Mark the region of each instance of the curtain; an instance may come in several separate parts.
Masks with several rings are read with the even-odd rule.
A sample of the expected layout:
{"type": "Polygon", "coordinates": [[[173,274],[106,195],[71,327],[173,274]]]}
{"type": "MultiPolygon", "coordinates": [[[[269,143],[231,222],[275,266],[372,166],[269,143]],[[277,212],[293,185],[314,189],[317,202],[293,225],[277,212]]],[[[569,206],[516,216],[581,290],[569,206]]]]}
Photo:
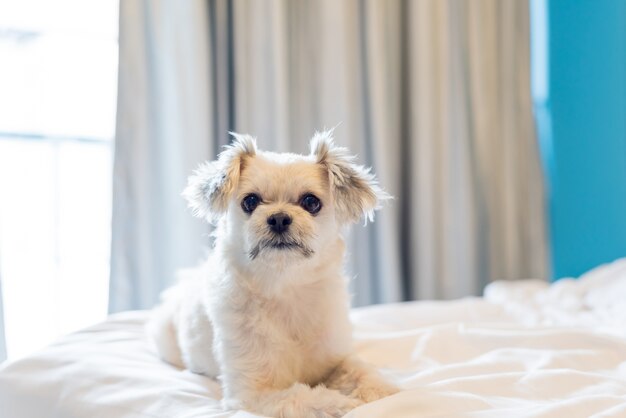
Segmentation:
{"type": "Polygon", "coordinates": [[[346,146],[378,174],[381,184],[395,197],[367,227],[355,226],[348,238],[348,264],[356,305],[403,300],[450,298],[479,294],[486,283],[494,279],[545,278],[547,269],[543,182],[533,125],[529,81],[529,3],[511,0],[336,1],[332,0],[188,1],[121,2],[120,53],[120,83],[115,168],[111,310],[148,307],[155,301],[159,289],[173,281],[175,268],[191,266],[201,255],[207,228],[192,220],[178,196],[191,169],[203,159],[214,158],[230,129],[258,136],[260,148],[304,153],[313,131],[335,127],[336,142],[346,146]]]}
{"type": "Polygon", "coordinates": [[[150,307],[154,304],[160,291],[173,281],[176,269],[197,264],[207,243],[208,228],[186,212],[186,206],[180,194],[186,183],[186,177],[200,160],[212,157],[216,146],[212,128],[215,124],[211,110],[222,105],[211,102],[213,95],[210,83],[213,69],[208,56],[210,43],[205,1],[120,1],[118,103],[114,166],[110,301],[110,312],[150,307]]]}
{"type": "Polygon", "coordinates": [[[7,357],[6,341],[5,337],[4,326],[4,310],[3,306],[2,285],[2,277],[0,273],[0,363],[4,361],[7,357]]]}

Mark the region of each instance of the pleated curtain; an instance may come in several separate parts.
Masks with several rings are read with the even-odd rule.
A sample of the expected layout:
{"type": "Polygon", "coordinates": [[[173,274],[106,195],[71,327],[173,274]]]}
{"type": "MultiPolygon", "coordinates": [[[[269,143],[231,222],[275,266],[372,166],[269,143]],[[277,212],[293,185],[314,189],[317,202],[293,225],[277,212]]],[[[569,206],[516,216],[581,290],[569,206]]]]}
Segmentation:
{"type": "Polygon", "coordinates": [[[418,299],[445,299],[480,294],[485,284],[495,279],[546,278],[548,269],[544,185],[533,122],[530,92],[528,2],[512,0],[398,0],[342,1],[266,0],[202,1],[148,0],[121,2],[119,98],[115,163],[113,232],[110,310],[146,308],[156,302],[159,291],[174,280],[176,269],[195,265],[209,250],[208,227],[190,216],[180,195],[187,175],[203,160],[214,158],[232,130],[257,136],[260,148],[278,151],[306,152],[309,137],[316,131],[335,127],[335,141],[348,147],[378,174],[382,186],[396,198],[379,212],[373,224],[355,226],[347,237],[349,254],[346,269],[352,280],[355,305],[418,299]]]}

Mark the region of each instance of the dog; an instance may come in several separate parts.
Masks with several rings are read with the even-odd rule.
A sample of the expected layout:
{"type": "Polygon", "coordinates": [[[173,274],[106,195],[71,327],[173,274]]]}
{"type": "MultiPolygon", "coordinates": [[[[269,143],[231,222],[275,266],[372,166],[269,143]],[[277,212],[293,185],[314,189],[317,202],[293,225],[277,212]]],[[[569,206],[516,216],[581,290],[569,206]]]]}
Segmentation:
{"type": "Polygon", "coordinates": [[[184,193],[194,214],[215,224],[215,241],[208,260],[199,268],[182,272],[177,285],[165,291],[147,327],[161,358],[167,362],[220,380],[223,391],[223,406],[227,409],[242,409],[269,416],[289,418],[340,417],[359,405],[396,393],[398,389],[351,353],[351,325],[349,319],[349,296],[343,268],[345,247],[343,234],[346,227],[362,218],[372,221],[374,212],[389,196],[380,187],[370,170],[358,165],[346,149],[335,145],[330,131],[315,134],[311,141],[309,155],[260,151],[253,137],[233,133],[234,141],[212,162],[205,163],[190,178],[184,193]]]}

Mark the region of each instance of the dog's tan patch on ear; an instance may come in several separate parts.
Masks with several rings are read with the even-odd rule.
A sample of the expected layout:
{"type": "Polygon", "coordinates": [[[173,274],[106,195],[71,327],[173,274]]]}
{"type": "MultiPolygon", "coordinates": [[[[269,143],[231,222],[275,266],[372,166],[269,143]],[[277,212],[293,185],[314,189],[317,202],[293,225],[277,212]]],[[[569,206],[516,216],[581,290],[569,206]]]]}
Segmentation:
{"type": "Polygon", "coordinates": [[[369,168],[356,164],[356,157],[349,154],[346,148],[335,146],[331,131],[317,132],[310,142],[311,153],[315,158],[316,162],[325,167],[328,172],[330,185],[338,218],[341,223],[355,223],[363,216],[368,220],[373,221],[374,211],[380,208],[380,202],[392,198],[380,188],[376,179],[369,168]]]}
{"type": "Polygon", "coordinates": [[[214,222],[226,211],[230,197],[237,187],[241,171],[247,159],[256,156],[256,139],[248,135],[244,135],[231,132],[234,140],[231,144],[225,147],[224,151],[220,153],[217,160],[202,164],[189,179],[188,185],[183,194],[194,214],[199,217],[205,218],[210,222],[214,222]]]}
{"type": "Polygon", "coordinates": [[[332,137],[332,131],[325,131],[321,132],[316,132],[310,142],[310,146],[311,154],[315,156],[317,163],[324,163],[328,155],[329,150],[334,147],[334,141],[332,137]]]}
{"type": "Polygon", "coordinates": [[[256,139],[248,134],[240,134],[232,131],[228,133],[234,138],[233,143],[229,146],[227,146],[227,151],[229,148],[237,153],[242,156],[247,156],[251,157],[256,155],[257,150],[256,139]]]}

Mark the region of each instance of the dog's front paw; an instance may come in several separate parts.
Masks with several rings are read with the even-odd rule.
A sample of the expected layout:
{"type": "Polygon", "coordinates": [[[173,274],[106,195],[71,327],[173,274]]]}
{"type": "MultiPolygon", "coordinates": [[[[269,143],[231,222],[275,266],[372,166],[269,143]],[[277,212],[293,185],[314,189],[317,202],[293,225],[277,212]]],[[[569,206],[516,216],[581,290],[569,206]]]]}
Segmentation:
{"type": "Polygon", "coordinates": [[[381,381],[374,385],[365,385],[359,386],[353,390],[350,396],[361,400],[366,403],[372,402],[394,394],[400,391],[397,387],[388,383],[381,381]]]}
{"type": "Polygon", "coordinates": [[[308,405],[301,409],[301,412],[290,416],[296,417],[319,418],[341,418],[358,406],[363,405],[363,401],[359,399],[345,397],[323,400],[308,405]]]}
{"type": "Polygon", "coordinates": [[[335,390],[330,390],[322,385],[320,385],[305,391],[301,392],[295,397],[291,399],[293,408],[288,413],[284,414],[284,418],[338,418],[342,417],[355,408],[365,403],[357,398],[353,398],[346,396],[335,390]]]}
{"type": "Polygon", "coordinates": [[[328,402],[322,401],[320,405],[313,405],[312,410],[312,418],[340,418],[342,417],[355,408],[363,404],[364,402],[357,398],[351,398],[342,396],[340,397],[333,397],[333,399],[328,399],[328,402]]]}
{"type": "Polygon", "coordinates": [[[340,418],[356,407],[363,404],[362,400],[346,396],[335,390],[331,390],[322,385],[311,387],[304,384],[297,383],[287,389],[281,390],[274,390],[259,392],[248,400],[247,405],[250,411],[279,418],[340,418]]]}

